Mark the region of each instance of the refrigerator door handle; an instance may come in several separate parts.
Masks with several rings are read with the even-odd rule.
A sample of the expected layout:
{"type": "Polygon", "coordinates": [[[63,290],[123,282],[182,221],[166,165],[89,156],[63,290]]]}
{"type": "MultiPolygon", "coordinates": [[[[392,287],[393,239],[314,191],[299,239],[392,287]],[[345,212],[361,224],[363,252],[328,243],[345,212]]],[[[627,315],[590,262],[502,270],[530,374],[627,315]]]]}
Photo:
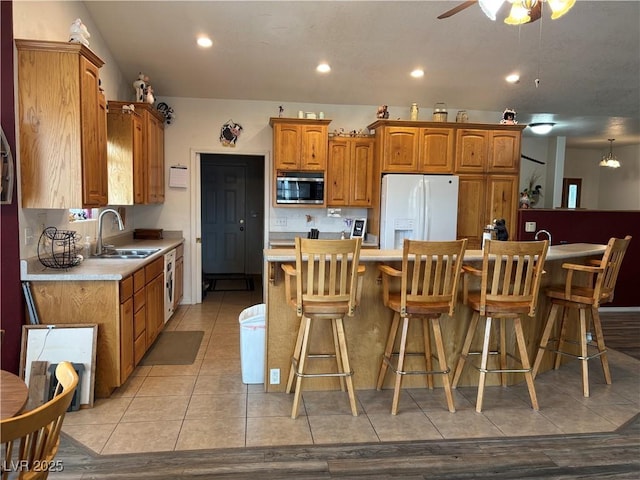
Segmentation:
{"type": "Polygon", "coordinates": [[[422,233],[422,239],[426,241],[431,239],[429,237],[430,231],[430,206],[431,200],[430,187],[430,183],[428,179],[424,179],[424,195],[423,199],[424,209],[423,228],[422,233]]]}

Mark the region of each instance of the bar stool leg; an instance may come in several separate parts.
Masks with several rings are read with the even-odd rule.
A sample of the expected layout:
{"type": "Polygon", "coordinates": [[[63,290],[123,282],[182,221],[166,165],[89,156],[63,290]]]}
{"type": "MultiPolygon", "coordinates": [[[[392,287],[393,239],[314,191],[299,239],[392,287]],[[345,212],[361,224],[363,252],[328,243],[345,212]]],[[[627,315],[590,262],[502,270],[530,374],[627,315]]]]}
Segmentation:
{"type": "Polygon", "coordinates": [[[589,387],[588,370],[588,361],[587,356],[588,354],[586,336],[587,331],[586,318],[586,313],[584,308],[579,308],[579,329],[580,341],[579,339],[580,348],[583,388],[583,397],[590,397],[589,387]]]}
{"type": "MultiPolygon", "coordinates": [[[[345,333],[342,318],[337,318],[335,321],[341,358],[342,359],[343,369],[342,373],[350,373],[351,369],[349,360],[345,333]]],[[[358,416],[355,394],[352,377],[350,374],[343,378],[345,378],[348,395],[353,416],[358,416]]]]}
{"type": "MultiPolygon", "coordinates": [[[[561,322],[559,330],[559,334],[556,349],[559,351],[563,350],[563,344],[565,343],[567,324],[567,320],[570,310],[570,309],[566,307],[562,307],[563,311],[562,312],[561,322]]],[[[558,370],[560,368],[561,358],[561,354],[555,352],[554,370],[558,370]]]]}
{"type": "MultiPolygon", "coordinates": [[[[506,370],[507,366],[507,358],[506,335],[506,318],[500,318],[499,328],[500,332],[499,334],[500,348],[500,370],[506,370]]],[[[507,372],[500,372],[501,382],[501,386],[506,387],[507,385],[507,372]]]]}
{"type": "Polygon", "coordinates": [[[599,352],[601,352],[600,358],[604,376],[606,383],[610,385],[612,382],[611,377],[604,339],[603,333],[601,325],[601,318],[600,320],[598,309],[592,306],[591,310],[595,333],[596,333],[596,339],[599,352]]]}
{"type": "MultiPolygon", "coordinates": [[[[423,316],[422,323],[423,336],[425,363],[426,367],[426,371],[433,371],[433,364],[430,335],[429,318],[423,316]]],[[[427,375],[426,377],[427,387],[432,391],[434,387],[433,375],[427,375]]]]}
{"type": "Polygon", "coordinates": [[[381,390],[383,385],[388,366],[387,361],[390,361],[394,346],[398,328],[400,316],[398,312],[395,312],[394,315],[387,339],[384,355],[382,360],[377,382],[376,390],[381,390]]]}
{"type": "Polygon", "coordinates": [[[434,333],[434,337],[440,370],[443,372],[448,372],[442,374],[442,381],[449,411],[453,413],[455,412],[454,402],[451,388],[449,374],[442,336],[439,316],[431,319],[432,326],[434,333]]]}
{"type": "MultiPolygon", "coordinates": [[[[331,321],[333,337],[335,357],[336,358],[337,370],[339,372],[344,372],[348,370],[346,370],[342,360],[340,345],[337,328],[337,319],[332,319],[331,321]]],[[[345,377],[339,377],[341,391],[345,392],[345,377]]]]}
{"type": "Polygon", "coordinates": [[[473,338],[478,324],[479,318],[479,312],[474,312],[468,329],[465,338],[459,359],[457,363],[456,369],[453,380],[452,384],[452,388],[456,388],[463,370],[466,360],[468,356],[473,338]]]}
{"type": "Polygon", "coordinates": [[[524,373],[533,409],[537,411],[539,407],[535,390],[534,385],[533,377],[527,351],[523,332],[522,323],[520,317],[516,317],[514,320],[514,326],[518,348],[519,348],[520,357],[520,361],[525,372],[524,373]]]}
{"type": "Polygon", "coordinates": [[[539,369],[546,350],[545,350],[549,342],[549,338],[551,334],[555,321],[558,310],[561,307],[557,304],[553,303],[547,320],[539,346],[538,351],[534,363],[532,374],[533,378],[535,378],[539,369]]]}
{"type": "MultiPolygon", "coordinates": [[[[304,373],[304,369],[308,353],[308,348],[311,319],[303,316],[302,320],[304,323],[304,332],[298,366],[297,370],[300,374],[304,373]]],[[[297,375],[291,418],[296,419],[298,415],[298,411],[302,388],[302,376],[297,375]]]]}
{"type": "Polygon", "coordinates": [[[405,316],[402,320],[402,327],[398,358],[396,370],[397,370],[394,386],[394,391],[391,414],[395,415],[397,414],[399,403],[400,393],[403,376],[400,372],[404,371],[404,366],[406,351],[406,343],[408,334],[409,318],[405,316]]]}
{"type": "Polygon", "coordinates": [[[295,370],[294,363],[296,364],[299,362],[302,345],[302,341],[304,336],[305,330],[304,326],[305,326],[304,320],[305,319],[301,318],[298,333],[294,350],[292,357],[292,361],[291,365],[287,384],[286,389],[286,393],[291,393],[292,388],[295,377],[295,370]]]}
{"type": "Polygon", "coordinates": [[[477,396],[476,409],[477,413],[481,413],[482,409],[483,398],[487,371],[490,342],[492,319],[491,317],[486,317],[485,322],[485,331],[483,341],[479,379],[477,396]]]}

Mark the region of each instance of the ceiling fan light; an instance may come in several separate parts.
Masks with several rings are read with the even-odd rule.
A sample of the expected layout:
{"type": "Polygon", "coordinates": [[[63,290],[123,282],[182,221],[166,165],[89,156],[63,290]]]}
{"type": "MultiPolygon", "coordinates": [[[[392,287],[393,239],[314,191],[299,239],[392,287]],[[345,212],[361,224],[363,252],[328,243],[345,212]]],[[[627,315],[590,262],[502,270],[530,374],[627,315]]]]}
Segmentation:
{"type": "Polygon", "coordinates": [[[556,123],[550,122],[543,122],[539,123],[533,123],[529,124],[529,127],[533,133],[537,134],[542,135],[549,133],[552,129],[555,124],[556,123]]]}
{"type": "Polygon", "coordinates": [[[555,20],[559,18],[569,11],[574,5],[576,0],[546,0],[552,12],[551,18],[555,20]]]}
{"type": "Polygon", "coordinates": [[[505,18],[504,23],[511,25],[519,25],[527,23],[531,21],[529,10],[524,7],[520,2],[513,2],[509,15],[509,16],[505,18]]]}
{"type": "Polygon", "coordinates": [[[479,4],[482,10],[488,18],[495,22],[496,19],[496,15],[498,11],[504,2],[506,0],[479,0],[479,4]]]}

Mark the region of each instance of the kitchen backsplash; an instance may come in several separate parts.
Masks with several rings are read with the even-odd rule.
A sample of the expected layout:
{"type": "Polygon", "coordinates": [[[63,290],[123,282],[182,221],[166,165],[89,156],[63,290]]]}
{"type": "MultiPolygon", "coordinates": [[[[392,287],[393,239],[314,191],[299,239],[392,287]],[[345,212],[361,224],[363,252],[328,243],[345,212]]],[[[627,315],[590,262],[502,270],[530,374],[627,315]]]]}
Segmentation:
{"type": "Polygon", "coordinates": [[[321,233],[332,232],[350,232],[353,219],[367,217],[367,209],[349,208],[334,208],[330,209],[326,208],[272,208],[269,229],[270,232],[307,232],[312,228],[318,229],[321,233]],[[339,216],[329,216],[330,210],[335,215],[339,216]]]}
{"type": "MultiPolygon", "coordinates": [[[[37,256],[38,241],[45,227],[55,227],[60,230],[68,230],[77,231],[80,246],[85,237],[89,236],[92,244],[95,244],[97,233],[97,211],[95,217],[88,220],[70,221],[69,210],[59,209],[21,209],[20,228],[20,258],[25,259],[37,256]]],[[[103,228],[103,235],[104,239],[133,230],[133,208],[125,206],[124,231],[119,231],[117,223],[113,221],[114,217],[110,215],[104,217],[103,228]]]]}

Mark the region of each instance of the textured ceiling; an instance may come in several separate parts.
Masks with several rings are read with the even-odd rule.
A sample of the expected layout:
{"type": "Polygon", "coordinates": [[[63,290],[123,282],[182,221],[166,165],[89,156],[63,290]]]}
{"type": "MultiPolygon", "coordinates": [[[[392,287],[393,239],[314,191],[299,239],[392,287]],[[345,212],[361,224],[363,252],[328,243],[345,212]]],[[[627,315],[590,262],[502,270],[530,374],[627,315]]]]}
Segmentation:
{"type": "Polygon", "coordinates": [[[608,147],[607,138],[616,138],[616,146],[640,142],[640,1],[577,1],[570,13],[552,22],[547,11],[539,21],[518,28],[487,19],[477,4],[443,21],[435,17],[461,2],[453,1],[299,1],[227,1],[174,1],[136,2],[90,1],[84,2],[123,74],[132,79],[142,70],[153,80],[154,90],[161,96],[239,99],[353,105],[431,105],[444,100],[451,108],[501,112],[506,106],[517,109],[519,123],[546,120],[557,122],[554,135],[566,136],[569,147],[608,147]],[[212,49],[202,50],[194,46],[195,36],[205,33],[215,41],[212,49]],[[332,73],[322,76],[315,73],[315,65],[323,59],[332,65],[332,73]],[[507,84],[503,78],[513,71],[519,71],[522,80],[516,85],[507,84]],[[408,73],[417,66],[425,70],[425,78],[415,80],[408,73]]]}

